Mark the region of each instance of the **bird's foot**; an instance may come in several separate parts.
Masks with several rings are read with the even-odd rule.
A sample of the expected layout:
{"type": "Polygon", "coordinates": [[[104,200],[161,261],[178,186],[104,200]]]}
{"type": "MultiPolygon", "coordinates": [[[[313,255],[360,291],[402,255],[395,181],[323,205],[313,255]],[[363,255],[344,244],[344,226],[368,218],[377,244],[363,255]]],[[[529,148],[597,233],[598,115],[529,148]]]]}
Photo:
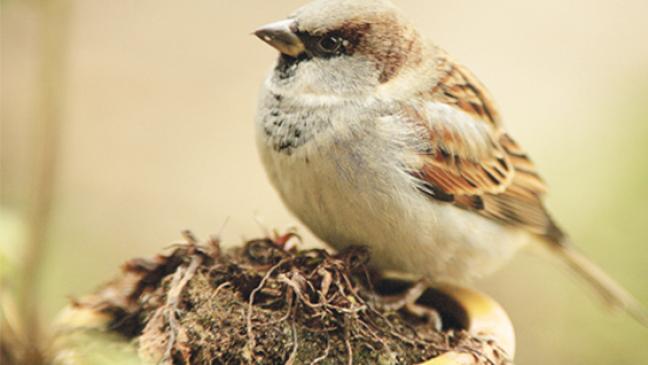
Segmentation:
{"type": "Polygon", "coordinates": [[[435,329],[440,331],[443,325],[441,317],[437,310],[428,306],[416,303],[418,300],[429,286],[424,279],[420,279],[403,293],[398,295],[388,296],[382,298],[382,308],[387,311],[397,311],[402,310],[409,314],[422,319],[434,326],[435,329]]]}

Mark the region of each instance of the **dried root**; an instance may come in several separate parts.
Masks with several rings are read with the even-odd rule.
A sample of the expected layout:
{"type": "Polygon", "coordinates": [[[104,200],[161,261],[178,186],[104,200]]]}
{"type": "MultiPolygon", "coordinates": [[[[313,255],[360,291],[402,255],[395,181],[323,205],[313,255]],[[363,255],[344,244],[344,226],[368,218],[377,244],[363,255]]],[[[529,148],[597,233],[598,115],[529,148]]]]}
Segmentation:
{"type": "Polygon", "coordinates": [[[440,332],[428,323],[389,308],[387,301],[373,290],[367,268],[369,256],[367,250],[355,248],[333,255],[321,249],[300,251],[285,243],[295,235],[280,236],[278,242],[268,239],[250,241],[240,248],[222,252],[217,238],[201,244],[187,231],[184,242],[176,244],[171,254],[150,260],[133,260],[124,265],[124,275],[106,286],[96,294],[75,304],[110,314],[110,331],[136,340],[140,356],[151,363],[166,364],[415,364],[453,349],[483,357],[483,364],[507,364],[503,353],[497,362],[482,354],[483,342],[461,331],[440,332]]]}

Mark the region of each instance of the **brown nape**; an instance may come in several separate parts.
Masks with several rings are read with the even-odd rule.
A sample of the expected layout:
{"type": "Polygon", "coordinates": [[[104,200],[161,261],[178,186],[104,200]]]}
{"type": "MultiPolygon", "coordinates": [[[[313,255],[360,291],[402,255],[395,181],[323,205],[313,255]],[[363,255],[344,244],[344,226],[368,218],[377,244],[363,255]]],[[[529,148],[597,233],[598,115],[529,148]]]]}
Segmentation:
{"type": "Polygon", "coordinates": [[[335,33],[348,42],[347,50],[347,54],[353,55],[358,48],[362,43],[365,38],[371,30],[372,24],[365,22],[355,21],[351,21],[343,24],[335,33]]]}

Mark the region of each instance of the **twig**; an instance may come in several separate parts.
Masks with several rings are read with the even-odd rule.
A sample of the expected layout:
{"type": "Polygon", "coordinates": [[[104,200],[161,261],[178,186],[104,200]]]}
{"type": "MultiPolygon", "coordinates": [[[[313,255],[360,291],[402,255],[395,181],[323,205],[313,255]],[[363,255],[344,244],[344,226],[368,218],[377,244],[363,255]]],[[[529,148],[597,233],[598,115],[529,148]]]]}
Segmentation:
{"type": "Polygon", "coordinates": [[[192,245],[196,245],[198,242],[198,240],[193,233],[189,230],[184,230],[180,233],[187,242],[187,244],[192,245]]]}
{"type": "Polygon", "coordinates": [[[214,300],[214,298],[216,298],[222,289],[223,289],[229,286],[229,287],[233,286],[231,282],[228,281],[221,284],[216,288],[210,297],[210,301],[214,300]]]}
{"type": "Polygon", "coordinates": [[[294,297],[293,293],[292,288],[288,288],[286,295],[286,296],[288,303],[288,309],[285,315],[278,319],[273,321],[268,322],[265,326],[268,326],[283,322],[289,318],[292,313],[293,315],[293,307],[294,297]]]}
{"type": "Polygon", "coordinates": [[[299,346],[297,331],[296,326],[295,315],[293,315],[291,323],[291,328],[293,336],[293,349],[289,358],[285,364],[286,365],[293,365],[296,359],[299,346]]]}
{"type": "Polygon", "coordinates": [[[286,275],[282,274],[278,276],[278,281],[285,284],[292,289],[305,305],[313,309],[320,308],[325,305],[322,303],[315,304],[310,301],[303,293],[298,283],[293,280],[286,275]]]}
{"type": "Polygon", "coordinates": [[[352,346],[350,342],[349,326],[347,324],[348,317],[346,316],[345,316],[344,337],[345,344],[347,349],[348,359],[348,365],[352,365],[353,363],[353,351],[352,346]]]}
{"type": "Polygon", "coordinates": [[[247,329],[248,341],[247,348],[251,355],[253,354],[256,343],[255,337],[253,331],[252,317],[253,311],[253,305],[256,294],[261,290],[274,271],[287,262],[289,259],[285,258],[268,270],[268,271],[262,279],[258,286],[250,292],[250,297],[248,305],[247,318],[247,329]]]}
{"type": "Polygon", "coordinates": [[[330,349],[330,339],[327,338],[327,346],[324,352],[324,354],[314,359],[310,364],[310,365],[314,365],[319,363],[323,361],[328,358],[329,353],[330,349]]]}
{"type": "Polygon", "coordinates": [[[68,35],[66,21],[69,5],[67,1],[38,1],[33,4],[40,17],[40,41],[39,90],[38,105],[34,108],[38,111],[37,122],[34,129],[36,136],[33,146],[34,153],[33,166],[33,184],[30,190],[31,200],[27,216],[28,228],[28,237],[24,245],[24,256],[22,266],[22,288],[18,295],[18,307],[20,311],[20,318],[27,339],[24,364],[38,364],[42,361],[38,349],[40,342],[39,310],[37,305],[42,302],[38,299],[39,283],[52,204],[55,177],[58,166],[58,154],[60,138],[60,127],[62,120],[62,101],[66,52],[68,35]]]}
{"type": "Polygon", "coordinates": [[[176,303],[171,293],[172,289],[178,287],[184,273],[184,268],[179,266],[174,274],[171,285],[171,289],[169,292],[164,309],[165,315],[169,328],[169,335],[166,350],[164,356],[160,359],[160,363],[171,363],[172,355],[172,351],[175,345],[176,337],[176,332],[178,325],[175,310],[176,303]]]}
{"type": "Polygon", "coordinates": [[[172,362],[172,353],[175,345],[178,325],[177,312],[178,303],[184,289],[202,263],[202,256],[198,255],[193,255],[189,266],[186,270],[180,266],[174,274],[165,305],[166,317],[167,322],[169,325],[169,337],[165,354],[162,360],[172,362]]]}

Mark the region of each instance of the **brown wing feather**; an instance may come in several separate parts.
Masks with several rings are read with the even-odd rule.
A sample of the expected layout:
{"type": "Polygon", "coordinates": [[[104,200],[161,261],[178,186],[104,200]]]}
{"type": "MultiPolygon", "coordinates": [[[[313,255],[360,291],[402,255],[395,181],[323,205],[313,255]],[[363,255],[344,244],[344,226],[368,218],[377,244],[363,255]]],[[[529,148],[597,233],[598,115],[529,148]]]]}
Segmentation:
{"type": "Polygon", "coordinates": [[[522,228],[544,239],[574,271],[591,284],[606,301],[614,307],[623,309],[644,325],[648,327],[648,313],[637,300],[573,247],[566,236],[551,218],[543,204],[543,196],[547,190],[534,165],[522,148],[503,130],[497,111],[485,89],[468,70],[456,64],[439,49],[441,55],[435,60],[440,76],[433,87],[417,95],[419,100],[404,108],[406,117],[414,123],[416,134],[427,133],[427,147],[415,146],[419,164],[413,165],[412,174],[418,178],[421,190],[433,198],[476,213],[504,224],[522,228]],[[443,105],[455,111],[455,115],[444,120],[443,115],[430,115],[422,104],[443,105]],[[461,132],[462,128],[480,131],[469,135],[461,132]],[[473,124],[466,126],[467,115],[473,124]]]}
{"type": "Polygon", "coordinates": [[[442,75],[437,83],[431,90],[427,91],[422,94],[426,99],[442,102],[448,105],[452,105],[493,125],[498,126],[500,123],[500,116],[491,98],[483,85],[469,70],[447,57],[442,57],[439,62],[438,66],[442,75]]]}
{"type": "Polygon", "coordinates": [[[419,153],[421,163],[413,174],[422,182],[422,190],[435,199],[451,203],[459,207],[506,224],[520,227],[554,242],[562,242],[565,236],[554,223],[543,204],[543,196],[546,191],[546,186],[536,171],[534,164],[516,142],[502,129],[498,113],[483,85],[466,69],[448,59],[439,63],[443,71],[438,83],[431,90],[420,95],[427,102],[445,104],[470,117],[472,123],[469,127],[480,131],[480,138],[462,133],[462,125],[455,120],[440,122],[431,119],[436,118],[422,112],[409,110],[406,114],[419,126],[424,126],[429,134],[429,149],[419,153]]]}

